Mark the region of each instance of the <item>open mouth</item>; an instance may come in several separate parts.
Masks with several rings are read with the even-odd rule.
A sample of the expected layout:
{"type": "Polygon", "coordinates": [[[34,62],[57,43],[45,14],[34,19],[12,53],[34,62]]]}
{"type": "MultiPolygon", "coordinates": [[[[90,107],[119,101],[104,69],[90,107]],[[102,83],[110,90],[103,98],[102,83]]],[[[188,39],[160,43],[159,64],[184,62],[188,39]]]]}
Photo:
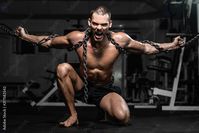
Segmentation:
{"type": "Polygon", "coordinates": [[[103,37],[103,32],[101,32],[97,31],[97,33],[96,31],[94,35],[96,39],[102,39],[103,37]]]}

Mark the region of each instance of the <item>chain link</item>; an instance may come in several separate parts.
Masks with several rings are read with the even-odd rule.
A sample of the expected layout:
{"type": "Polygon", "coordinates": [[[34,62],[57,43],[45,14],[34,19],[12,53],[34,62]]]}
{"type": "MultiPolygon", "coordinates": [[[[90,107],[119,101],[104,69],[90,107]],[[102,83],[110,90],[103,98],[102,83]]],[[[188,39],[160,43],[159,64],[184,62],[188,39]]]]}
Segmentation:
{"type": "Polygon", "coordinates": [[[188,41],[184,43],[185,44],[180,47],[185,47],[190,45],[192,43],[199,38],[199,34],[198,34],[192,38],[188,41]]]}
{"type": "Polygon", "coordinates": [[[84,83],[84,100],[87,104],[88,100],[88,84],[87,77],[88,79],[87,70],[87,43],[84,43],[83,46],[83,71],[84,77],[83,75],[84,83]]]}
{"type": "Polygon", "coordinates": [[[37,45],[42,46],[42,44],[43,44],[48,41],[56,37],[58,37],[58,35],[56,34],[52,34],[54,35],[50,35],[46,38],[44,38],[37,43],[37,45]]]}
{"type": "MultiPolygon", "coordinates": [[[[12,36],[18,37],[20,36],[16,35],[15,31],[14,31],[8,26],[4,24],[0,24],[0,29],[5,32],[12,36]]],[[[50,40],[58,36],[57,34],[52,34],[54,35],[50,35],[46,38],[44,38],[37,43],[39,45],[41,45],[49,40],[50,40]]],[[[26,29],[24,29],[26,33],[28,33],[26,29]]]]}
{"type": "MultiPolygon", "coordinates": [[[[161,52],[169,52],[167,51],[162,51],[164,50],[160,48],[158,44],[148,40],[145,40],[141,42],[143,43],[147,43],[153,46],[158,50],[161,52]]],[[[184,47],[188,46],[192,43],[199,38],[199,34],[197,34],[197,35],[190,39],[190,40],[186,42],[181,46],[180,45],[181,48],[184,47]]]]}
{"type": "Polygon", "coordinates": [[[87,70],[87,43],[89,39],[90,35],[91,32],[89,28],[85,31],[85,35],[83,41],[76,46],[80,47],[78,46],[83,44],[83,72],[84,76],[83,74],[84,84],[84,100],[87,104],[88,102],[88,82],[87,77],[88,79],[87,70]]]}
{"type": "Polygon", "coordinates": [[[160,48],[160,44],[158,43],[152,42],[154,41],[145,40],[141,42],[143,43],[147,43],[156,48],[159,52],[163,52],[167,52],[167,50],[165,51],[164,50],[163,48],[160,48]]]}
{"type": "Polygon", "coordinates": [[[115,41],[111,36],[111,33],[109,32],[108,31],[107,36],[108,40],[114,45],[119,52],[120,53],[126,54],[128,52],[123,48],[117,43],[115,41]]]}
{"type": "Polygon", "coordinates": [[[18,37],[15,33],[11,28],[4,24],[0,24],[0,29],[5,32],[12,36],[18,37]]]}

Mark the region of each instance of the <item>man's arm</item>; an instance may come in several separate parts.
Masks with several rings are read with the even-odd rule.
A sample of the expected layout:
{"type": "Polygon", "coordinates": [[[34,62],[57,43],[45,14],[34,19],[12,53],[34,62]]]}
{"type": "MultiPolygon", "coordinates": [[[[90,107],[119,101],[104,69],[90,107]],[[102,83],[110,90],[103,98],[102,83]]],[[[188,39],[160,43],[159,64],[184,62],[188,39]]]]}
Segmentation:
{"type": "Polygon", "coordinates": [[[179,48],[184,44],[184,40],[178,36],[179,37],[175,37],[173,41],[174,42],[166,43],[157,43],[150,41],[144,41],[143,43],[145,46],[145,53],[149,54],[153,54],[161,52],[174,50],[179,48]]]}
{"type": "Polygon", "coordinates": [[[33,43],[37,45],[40,45],[47,48],[53,47],[56,48],[66,48],[70,46],[76,42],[75,40],[77,40],[78,41],[80,36],[78,36],[78,33],[80,32],[76,31],[72,32],[64,36],[59,36],[50,38],[49,36],[39,36],[27,34],[24,29],[25,28],[19,27],[16,30],[16,34],[22,39],[29,42],[33,43]]]}
{"type": "Polygon", "coordinates": [[[120,33],[120,41],[123,45],[123,46],[127,51],[132,52],[141,53],[150,54],[154,54],[164,51],[168,51],[173,50],[179,48],[182,44],[183,46],[183,39],[179,37],[179,36],[175,38],[173,42],[167,43],[157,43],[149,41],[140,42],[132,39],[131,37],[124,33],[120,33]]]}

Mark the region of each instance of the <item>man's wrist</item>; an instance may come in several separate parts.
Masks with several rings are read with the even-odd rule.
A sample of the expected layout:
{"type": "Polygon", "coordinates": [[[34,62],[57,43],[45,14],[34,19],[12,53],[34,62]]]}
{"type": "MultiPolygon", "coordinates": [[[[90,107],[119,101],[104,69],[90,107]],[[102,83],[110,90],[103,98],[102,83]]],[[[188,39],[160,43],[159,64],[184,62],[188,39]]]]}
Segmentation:
{"type": "Polygon", "coordinates": [[[25,34],[19,37],[22,38],[20,39],[27,41],[28,41],[28,36],[29,35],[25,34]]]}

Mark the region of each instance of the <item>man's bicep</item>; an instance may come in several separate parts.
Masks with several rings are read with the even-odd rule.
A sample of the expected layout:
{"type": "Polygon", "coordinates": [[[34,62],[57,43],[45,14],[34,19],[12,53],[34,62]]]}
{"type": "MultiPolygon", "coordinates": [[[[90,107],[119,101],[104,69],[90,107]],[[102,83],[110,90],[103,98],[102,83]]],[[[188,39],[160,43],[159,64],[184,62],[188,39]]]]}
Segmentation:
{"type": "Polygon", "coordinates": [[[67,35],[65,36],[60,36],[56,37],[51,40],[51,46],[54,47],[61,47],[59,46],[64,47],[68,47],[70,43],[68,38],[67,35]]]}
{"type": "Polygon", "coordinates": [[[146,52],[145,51],[145,45],[142,43],[138,41],[131,39],[127,42],[126,47],[129,52],[142,53],[146,52]]]}

